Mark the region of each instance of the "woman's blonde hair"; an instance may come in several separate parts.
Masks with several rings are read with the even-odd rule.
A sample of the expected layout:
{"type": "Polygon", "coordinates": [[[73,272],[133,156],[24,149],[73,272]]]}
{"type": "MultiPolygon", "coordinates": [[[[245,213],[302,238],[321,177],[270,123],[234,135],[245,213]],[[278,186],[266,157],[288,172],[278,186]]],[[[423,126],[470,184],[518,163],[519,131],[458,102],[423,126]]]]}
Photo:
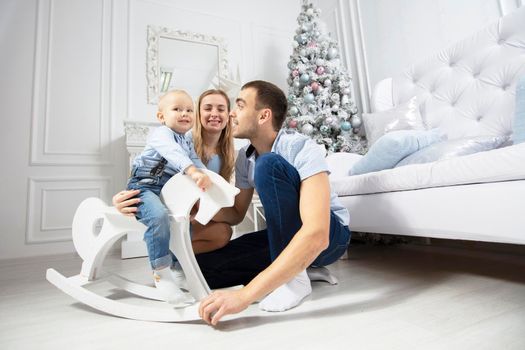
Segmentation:
{"type": "MultiPolygon", "coordinates": [[[[222,131],[218,142],[217,153],[221,160],[221,167],[219,173],[225,180],[229,182],[233,172],[234,164],[234,148],[231,123],[228,116],[227,125],[222,131]]],[[[200,110],[202,101],[206,96],[213,95],[220,95],[225,97],[228,115],[231,107],[229,97],[224,91],[216,89],[211,89],[203,92],[198,99],[196,109],[196,117],[197,121],[194,125],[193,132],[193,138],[196,152],[199,157],[206,165],[210,158],[205,155],[202,135],[203,129],[201,122],[200,110]]]]}

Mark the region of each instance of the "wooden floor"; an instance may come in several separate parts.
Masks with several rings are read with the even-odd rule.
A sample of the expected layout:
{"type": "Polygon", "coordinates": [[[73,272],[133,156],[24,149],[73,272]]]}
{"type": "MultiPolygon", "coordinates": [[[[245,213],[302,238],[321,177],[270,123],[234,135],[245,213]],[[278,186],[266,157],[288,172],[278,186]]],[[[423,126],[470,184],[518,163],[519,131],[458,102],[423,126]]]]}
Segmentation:
{"type": "MultiPolygon", "coordinates": [[[[479,253],[473,249],[399,245],[395,246],[355,246],[350,249],[349,260],[342,260],[331,266],[332,272],[340,278],[340,285],[332,286],[317,282],[313,284],[313,294],[300,307],[284,313],[262,313],[255,304],[238,317],[229,319],[215,329],[200,322],[176,323],[158,323],[127,320],[100,313],[77,302],[48,283],[44,277],[46,268],[53,267],[67,276],[78,274],[81,261],[72,255],[18,260],[0,261],[0,349],[266,349],[525,349],[525,254],[518,252],[479,253]]],[[[110,270],[145,280],[149,279],[145,259],[120,260],[114,256],[108,258],[105,266],[110,270]]],[[[119,296],[107,289],[106,294],[114,298],[119,296]]]]}

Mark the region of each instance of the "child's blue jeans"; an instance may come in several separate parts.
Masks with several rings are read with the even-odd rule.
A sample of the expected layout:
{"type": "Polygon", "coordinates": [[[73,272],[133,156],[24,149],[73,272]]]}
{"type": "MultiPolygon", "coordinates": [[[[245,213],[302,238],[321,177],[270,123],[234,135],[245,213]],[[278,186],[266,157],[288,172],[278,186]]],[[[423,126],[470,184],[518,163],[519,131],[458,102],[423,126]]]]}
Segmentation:
{"type": "Polygon", "coordinates": [[[148,254],[152,269],[158,270],[173,265],[174,257],[169,249],[170,231],[169,217],[167,209],[160,199],[160,192],[163,186],[171,177],[171,175],[162,174],[159,176],[151,176],[148,170],[141,174],[141,168],[132,170],[132,176],[128,183],[127,189],[132,190],[141,190],[137,197],[141,200],[137,206],[136,216],[139,221],[148,227],[144,234],[144,240],[147,246],[148,254]]]}

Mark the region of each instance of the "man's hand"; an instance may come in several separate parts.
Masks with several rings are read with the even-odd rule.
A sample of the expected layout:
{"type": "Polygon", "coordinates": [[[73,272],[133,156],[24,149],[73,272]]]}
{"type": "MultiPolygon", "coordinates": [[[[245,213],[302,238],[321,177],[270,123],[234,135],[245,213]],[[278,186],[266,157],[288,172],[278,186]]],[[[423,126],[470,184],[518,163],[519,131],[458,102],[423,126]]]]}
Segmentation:
{"type": "Polygon", "coordinates": [[[127,191],[122,191],[114,195],[112,199],[112,203],[119,212],[127,216],[135,216],[137,209],[136,205],[140,202],[140,198],[132,198],[139,194],[141,190],[125,190],[127,191]]]}
{"type": "Polygon", "coordinates": [[[246,297],[243,289],[232,291],[215,291],[207,297],[202,300],[199,306],[199,316],[206,322],[214,326],[218,324],[219,320],[225,315],[239,313],[248,307],[253,302],[246,297]]]}

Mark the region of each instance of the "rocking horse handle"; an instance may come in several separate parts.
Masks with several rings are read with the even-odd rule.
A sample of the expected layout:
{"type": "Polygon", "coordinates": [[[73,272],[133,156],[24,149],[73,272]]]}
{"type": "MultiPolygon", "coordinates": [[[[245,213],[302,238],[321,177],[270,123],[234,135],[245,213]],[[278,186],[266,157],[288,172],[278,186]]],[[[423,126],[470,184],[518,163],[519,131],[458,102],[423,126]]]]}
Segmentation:
{"type": "Polygon", "coordinates": [[[211,178],[212,184],[204,193],[189,176],[180,173],[172,177],[164,186],[161,192],[161,198],[173,217],[178,221],[189,220],[191,208],[200,199],[199,209],[194,219],[205,226],[221,208],[233,206],[235,196],[241,191],[230,184],[219,175],[207,169],[201,169],[211,178]]]}

